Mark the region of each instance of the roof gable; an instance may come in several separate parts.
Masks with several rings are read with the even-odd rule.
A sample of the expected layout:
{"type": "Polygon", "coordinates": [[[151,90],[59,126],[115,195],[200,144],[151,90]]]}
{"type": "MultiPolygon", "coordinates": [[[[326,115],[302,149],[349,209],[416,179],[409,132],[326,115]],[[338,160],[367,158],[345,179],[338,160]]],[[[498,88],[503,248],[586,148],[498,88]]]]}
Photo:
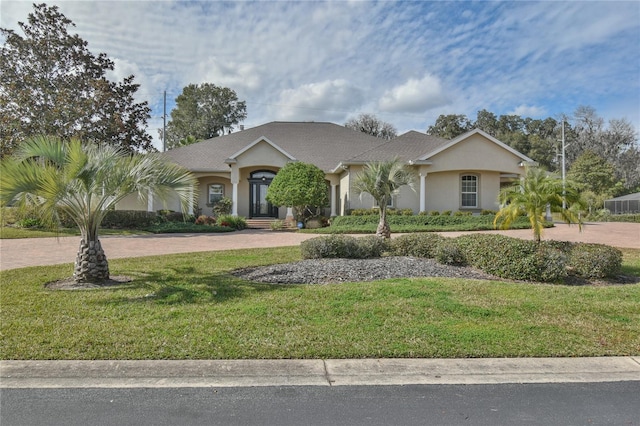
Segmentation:
{"type": "Polygon", "coordinates": [[[445,150],[450,148],[463,141],[468,139],[472,136],[477,134],[482,136],[502,148],[508,151],[519,158],[524,162],[535,162],[532,159],[500,141],[487,133],[478,128],[465,133],[453,139],[447,143],[437,147],[431,151],[425,153],[418,158],[419,161],[425,161],[445,150]]]}
{"type": "Polygon", "coordinates": [[[294,157],[276,144],[271,141],[267,137],[261,136],[253,142],[243,148],[230,156],[225,161],[225,163],[232,163],[236,161],[237,157],[250,150],[256,145],[261,142],[265,142],[278,151],[290,160],[292,161],[296,161],[296,158],[294,157]]]}

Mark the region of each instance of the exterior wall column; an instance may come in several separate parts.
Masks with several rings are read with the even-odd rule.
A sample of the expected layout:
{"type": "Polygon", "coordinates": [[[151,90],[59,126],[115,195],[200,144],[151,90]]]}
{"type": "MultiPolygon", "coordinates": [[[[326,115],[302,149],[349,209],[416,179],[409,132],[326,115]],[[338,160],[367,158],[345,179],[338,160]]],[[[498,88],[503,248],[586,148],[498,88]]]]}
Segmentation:
{"type": "Polygon", "coordinates": [[[147,212],[152,212],[154,211],[153,207],[154,203],[153,198],[153,192],[149,191],[148,193],[147,206],[147,212]]]}
{"type": "Polygon", "coordinates": [[[419,176],[420,183],[419,188],[420,193],[419,198],[420,208],[419,212],[427,211],[426,210],[426,188],[425,186],[427,173],[420,173],[419,176]]]}
{"type": "Polygon", "coordinates": [[[234,216],[238,216],[238,182],[232,182],[232,210],[231,214],[234,216]]]}
{"type": "Polygon", "coordinates": [[[231,214],[234,216],[238,216],[238,185],[240,181],[240,175],[238,167],[235,163],[231,165],[231,172],[232,194],[232,210],[231,214]]]}
{"type": "Polygon", "coordinates": [[[331,211],[330,216],[332,217],[337,216],[337,208],[336,210],[337,204],[337,185],[335,184],[331,184],[331,211]]]}

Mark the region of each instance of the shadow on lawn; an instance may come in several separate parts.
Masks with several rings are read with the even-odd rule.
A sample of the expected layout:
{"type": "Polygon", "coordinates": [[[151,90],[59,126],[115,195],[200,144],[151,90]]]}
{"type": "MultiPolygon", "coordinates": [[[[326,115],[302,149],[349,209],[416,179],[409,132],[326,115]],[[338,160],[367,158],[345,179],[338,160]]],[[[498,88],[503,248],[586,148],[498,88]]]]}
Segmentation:
{"type": "Polygon", "coordinates": [[[222,303],[234,299],[247,297],[255,293],[270,291],[284,291],[282,286],[247,281],[236,277],[227,272],[205,273],[193,267],[173,268],[141,274],[125,287],[131,289],[147,289],[151,292],[142,296],[113,298],[105,303],[110,304],[133,303],[147,303],[151,302],[168,305],[179,304],[199,304],[222,303]]]}

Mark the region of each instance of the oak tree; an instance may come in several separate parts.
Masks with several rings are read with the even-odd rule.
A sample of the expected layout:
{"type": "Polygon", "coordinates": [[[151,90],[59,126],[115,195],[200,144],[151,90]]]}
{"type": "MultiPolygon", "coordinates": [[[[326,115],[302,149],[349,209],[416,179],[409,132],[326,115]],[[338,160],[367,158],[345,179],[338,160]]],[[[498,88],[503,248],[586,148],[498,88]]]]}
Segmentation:
{"type": "Polygon", "coordinates": [[[39,135],[50,135],[66,140],[76,137],[88,141],[108,142],[129,152],[153,149],[150,136],[146,131],[150,110],[146,102],[136,102],[134,98],[139,86],[133,83],[134,77],[130,76],[119,82],[110,81],[106,76],[108,72],[114,70],[114,63],[105,53],[93,54],[88,48],[88,43],[78,35],[69,33],[74,23],[60,12],[58,7],[37,4],[26,22],[19,22],[22,35],[10,29],[0,28],[4,43],[0,48],[0,156],[5,156],[13,152],[23,140],[39,135]]]}

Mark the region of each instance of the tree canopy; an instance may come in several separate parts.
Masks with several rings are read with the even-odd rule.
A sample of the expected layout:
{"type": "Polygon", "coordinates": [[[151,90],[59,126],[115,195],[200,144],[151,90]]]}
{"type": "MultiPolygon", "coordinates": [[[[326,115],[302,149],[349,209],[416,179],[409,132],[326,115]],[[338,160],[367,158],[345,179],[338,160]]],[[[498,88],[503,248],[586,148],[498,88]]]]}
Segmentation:
{"type": "Polygon", "coordinates": [[[211,83],[191,84],[183,88],[182,92],[176,99],[176,106],[171,112],[171,120],[167,123],[165,143],[168,149],[193,143],[223,135],[225,131],[231,131],[235,125],[246,119],[246,102],[238,100],[236,92],[230,88],[217,86],[211,83]]]}
{"type": "Polygon", "coordinates": [[[328,193],[328,188],[323,171],[315,165],[302,162],[290,162],[280,169],[269,186],[266,197],[267,201],[276,206],[285,206],[294,208],[297,221],[300,220],[306,209],[316,209],[325,207],[329,204],[328,193]]]}
{"type": "Polygon", "coordinates": [[[88,48],[88,43],[77,35],[68,32],[75,25],[59,11],[58,7],[37,4],[26,22],[19,22],[23,35],[8,29],[0,28],[5,41],[0,50],[0,143],[0,156],[10,155],[23,140],[38,135],[51,135],[67,140],[76,137],[89,141],[107,142],[131,152],[138,150],[153,150],[150,136],[146,131],[150,110],[146,102],[136,102],[134,97],[139,86],[133,83],[134,76],[125,77],[121,82],[113,82],[106,78],[106,72],[114,70],[114,62],[104,53],[94,55],[88,48]]]}
{"type": "Polygon", "coordinates": [[[357,118],[353,118],[347,121],[344,126],[351,129],[355,130],[383,139],[389,140],[395,138],[397,135],[397,129],[391,124],[383,121],[372,114],[360,114],[357,118]]]}

